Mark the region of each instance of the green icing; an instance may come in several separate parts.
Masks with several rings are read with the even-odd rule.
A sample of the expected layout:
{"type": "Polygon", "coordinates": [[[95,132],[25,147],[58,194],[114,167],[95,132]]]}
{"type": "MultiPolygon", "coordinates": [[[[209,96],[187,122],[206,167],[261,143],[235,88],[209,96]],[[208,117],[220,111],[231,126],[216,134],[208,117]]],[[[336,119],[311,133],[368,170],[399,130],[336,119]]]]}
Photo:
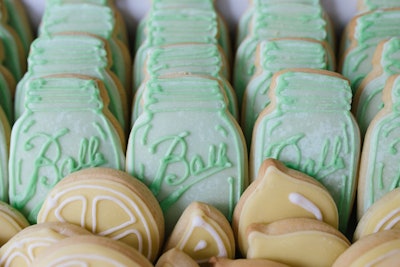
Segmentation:
{"type": "Polygon", "coordinates": [[[360,11],[371,11],[377,9],[388,8],[392,8],[399,7],[400,5],[398,0],[361,0],[361,7],[362,7],[360,11]]]}
{"type": "Polygon", "coordinates": [[[254,180],[263,160],[270,157],[280,160],[290,167],[306,173],[321,182],[330,192],[336,202],[340,216],[340,230],[346,232],[355,194],[356,176],[358,165],[360,142],[359,130],[350,112],[351,90],[348,81],[328,71],[311,72],[291,71],[287,70],[276,77],[274,90],[275,94],[271,101],[271,110],[267,113],[263,113],[254,132],[251,154],[250,178],[254,180]]]}
{"type": "Polygon", "coordinates": [[[364,145],[363,156],[366,155],[366,160],[362,162],[360,167],[364,174],[359,179],[363,179],[364,183],[360,183],[359,190],[364,190],[363,198],[359,197],[359,214],[365,213],[367,209],[383,196],[399,186],[400,178],[400,169],[397,164],[400,158],[399,148],[400,138],[400,128],[399,111],[398,107],[400,98],[399,100],[400,83],[399,74],[395,74],[393,86],[385,86],[384,90],[388,92],[389,97],[384,100],[385,107],[378,120],[373,123],[368,130],[369,138],[365,138],[364,145]]]}
{"type": "Polygon", "coordinates": [[[93,80],[81,78],[51,76],[47,78],[35,79],[28,82],[28,88],[25,103],[26,110],[20,118],[14,124],[11,135],[9,170],[9,177],[10,189],[9,193],[10,203],[21,211],[32,223],[36,223],[36,215],[47,194],[56,183],[70,173],[85,168],[101,166],[119,169],[124,169],[124,152],[117,132],[102,112],[104,106],[100,90],[93,80]]]}
{"type": "MultiPolygon", "coordinates": [[[[12,101],[13,96],[11,94],[11,89],[9,85],[2,72],[0,70],[0,105],[7,119],[10,124],[13,123],[14,119],[13,113],[13,99],[12,101]]],[[[3,70],[6,71],[8,70],[3,70]]]]}
{"type": "Polygon", "coordinates": [[[252,23],[251,30],[248,35],[239,46],[236,53],[234,68],[234,75],[233,84],[236,91],[238,100],[240,104],[242,103],[243,95],[246,88],[251,78],[255,73],[255,61],[256,47],[260,41],[275,38],[295,37],[304,38],[310,38],[315,40],[324,41],[328,41],[328,31],[327,22],[324,16],[323,11],[321,6],[316,6],[298,3],[281,3],[283,4],[261,6],[255,10],[252,19],[252,23]]]}
{"type": "Polygon", "coordinates": [[[251,137],[254,124],[259,114],[266,108],[270,101],[268,92],[272,77],[272,75],[278,71],[288,68],[302,68],[325,69],[332,68],[333,63],[329,59],[328,54],[333,53],[320,42],[309,39],[302,39],[284,38],[273,40],[259,42],[256,52],[259,62],[256,66],[256,70],[247,87],[244,93],[244,97],[242,103],[242,125],[248,145],[250,145],[251,137]]]}
{"type": "Polygon", "coordinates": [[[106,40],[109,46],[111,52],[112,62],[111,69],[117,76],[126,90],[130,89],[130,70],[126,67],[131,65],[131,59],[125,56],[130,54],[126,46],[118,37],[116,21],[113,9],[108,6],[96,5],[83,3],[81,4],[68,4],[53,6],[50,8],[46,8],[39,29],[39,36],[52,36],[59,33],[70,32],[89,33],[100,37],[106,40]]]}
{"type": "Polygon", "coordinates": [[[166,220],[167,232],[171,231],[177,220],[187,205],[193,201],[203,201],[215,206],[228,218],[232,217],[233,208],[236,204],[247,183],[247,152],[242,140],[242,136],[237,124],[226,108],[225,99],[218,84],[217,80],[199,76],[184,76],[177,78],[152,78],[146,84],[143,96],[144,110],[133,126],[128,142],[127,153],[127,171],[147,184],[162,206],[166,220]]]}
{"type": "MultiPolygon", "coordinates": [[[[0,201],[7,202],[8,202],[8,187],[9,189],[8,182],[8,176],[9,171],[8,171],[9,149],[9,145],[8,145],[10,134],[10,126],[7,121],[5,121],[0,123],[0,143],[1,141],[0,150],[0,201]]],[[[1,116],[5,116],[5,115],[2,108],[0,106],[0,113],[4,113],[0,115],[1,116]]]]}
{"type": "MultiPolygon", "coordinates": [[[[238,118],[237,102],[235,94],[230,84],[227,80],[228,74],[226,67],[226,60],[218,45],[208,44],[179,44],[177,45],[158,46],[150,49],[149,50],[145,66],[147,79],[154,78],[166,75],[184,75],[189,74],[210,76],[219,80],[228,99],[228,109],[235,118],[238,118]]],[[[132,123],[134,122],[142,111],[141,102],[144,86],[140,86],[137,90],[133,105],[132,123]]]]}
{"type": "Polygon", "coordinates": [[[400,38],[395,37],[383,42],[382,50],[376,50],[374,57],[376,58],[380,58],[379,62],[373,66],[373,69],[371,73],[380,73],[380,75],[371,80],[363,86],[360,92],[358,92],[358,103],[355,109],[356,118],[363,136],[365,134],[369,125],[377,113],[383,108],[382,92],[388,78],[392,75],[400,73],[400,38]]]}
{"type": "Polygon", "coordinates": [[[0,22],[0,40],[2,43],[4,50],[5,57],[3,63],[3,64],[11,73],[17,82],[23,75],[25,71],[25,65],[22,59],[23,55],[21,55],[20,50],[22,44],[20,39],[15,37],[16,33],[11,27],[4,25],[0,22]]]}
{"type": "Polygon", "coordinates": [[[119,90],[122,86],[119,80],[112,77],[110,71],[110,60],[107,51],[107,44],[101,39],[93,36],[83,35],[55,35],[50,37],[42,36],[38,38],[32,43],[30,53],[28,59],[28,70],[21,81],[18,83],[15,98],[15,117],[18,118],[23,114],[24,109],[24,101],[27,89],[26,84],[31,80],[36,78],[53,74],[76,74],[89,76],[101,80],[104,84],[110,99],[109,108],[124,129],[127,123],[123,109],[127,107],[125,91],[119,90]]]}
{"type": "Polygon", "coordinates": [[[354,45],[347,49],[342,66],[342,74],[350,80],[353,92],[356,92],[361,82],[372,69],[372,58],[378,44],[384,40],[398,35],[400,29],[400,25],[398,22],[400,13],[400,9],[396,9],[378,10],[366,13],[354,18],[352,22],[355,26],[354,33],[354,45]]]}

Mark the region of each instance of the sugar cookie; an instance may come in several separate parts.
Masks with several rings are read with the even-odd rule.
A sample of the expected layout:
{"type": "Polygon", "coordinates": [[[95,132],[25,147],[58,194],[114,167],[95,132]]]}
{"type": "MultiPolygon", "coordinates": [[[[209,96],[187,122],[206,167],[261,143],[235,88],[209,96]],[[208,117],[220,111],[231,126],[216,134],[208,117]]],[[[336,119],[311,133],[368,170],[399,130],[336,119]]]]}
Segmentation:
{"type": "Polygon", "coordinates": [[[243,99],[241,105],[241,123],[246,139],[248,147],[250,145],[251,137],[255,121],[264,108],[268,105],[270,101],[268,93],[273,74],[281,70],[288,68],[309,68],[334,70],[334,56],[331,47],[325,42],[321,42],[313,39],[305,38],[278,38],[268,40],[260,41],[257,46],[255,54],[255,71],[244,92],[243,99]]]}
{"type": "Polygon", "coordinates": [[[393,8],[389,9],[380,9],[360,14],[352,18],[346,28],[345,33],[343,36],[343,46],[342,50],[344,50],[339,66],[339,72],[349,79],[354,93],[356,92],[361,82],[372,69],[372,58],[377,46],[381,41],[398,35],[400,28],[400,24],[398,23],[400,16],[400,8],[393,8]],[[386,30],[381,30],[383,26],[386,30]]]}
{"type": "Polygon", "coordinates": [[[25,228],[15,235],[4,245],[0,249],[0,265],[10,267],[30,267],[33,260],[41,254],[47,252],[47,250],[59,241],[70,236],[81,235],[91,235],[91,233],[83,228],[69,223],[52,222],[48,223],[35,224],[25,228]]]}
{"type": "Polygon", "coordinates": [[[132,65],[130,53],[126,44],[118,38],[117,23],[114,11],[112,7],[101,5],[92,5],[83,3],[79,4],[66,4],[53,6],[45,9],[38,32],[39,36],[51,35],[67,32],[89,33],[100,37],[106,40],[110,47],[112,58],[112,63],[111,70],[117,75],[124,87],[128,96],[131,89],[131,72],[132,65]]]}
{"type": "Polygon", "coordinates": [[[348,221],[353,205],[357,183],[357,174],[360,151],[360,136],[358,127],[350,110],[352,96],[349,82],[341,75],[330,71],[307,69],[287,69],[276,73],[272,79],[270,94],[271,103],[259,116],[254,128],[250,157],[250,179],[254,180],[264,159],[269,158],[274,158],[283,162],[286,166],[303,172],[316,179],[326,187],[335,200],[339,213],[339,229],[345,233],[348,225],[348,221]]]}
{"type": "Polygon", "coordinates": [[[101,80],[103,83],[110,101],[108,107],[120,124],[125,129],[127,125],[128,111],[128,106],[126,93],[120,81],[111,70],[111,53],[108,43],[100,37],[89,34],[64,33],[50,36],[42,36],[38,38],[31,44],[30,53],[28,57],[28,71],[18,83],[15,99],[15,117],[17,118],[21,116],[25,109],[25,95],[27,90],[26,85],[29,80],[55,74],[69,74],[86,75],[101,80]]]}
{"type": "MultiPolygon", "coordinates": [[[[247,231],[247,236],[249,244],[249,249],[247,253],[247,258],[254,259],[258,259],[262,258],[284,263],[293,266],[305,266],[309,267],[316,266],[331,266],[340,255],[350,247],[350,243],[343,234],[333,227],[325,223],[314,219],[302,218],[293,218],[278,221],[268,224],[254,224],[250,226],[247,231]]],[[[340,265],[344,267],[349,265],[340,265]]]]}
{"type": "Polygon", "coordinates": [[[381,267],[398,266],[400,259],[400,229],[393,229],[379,232],[363,237],[351,245],[344,253],[339,256],[332,266],[333,267],[340,267],[344,266],[353,267],[361,267],[368,266],[381,267]]]}
{"type": "Polygon", "coordinates": [[[400,228],[399,210],[400,198],[400,188],[397,188],[387,193],[368,208],[358,223],[353,237],[354,241],[356,241],[365,236],[371,234],[381,231],[387,230],[395,228],[400,228]]]}
{"type": "Polygon", "coordinates": [[[209,259],[213,256],[228,258],[235,258],[235,242],[232,230],[229,223],[223,214],[215,208],[205,203],[193,202],[185,209],[178,221],[165,245],[165,250],[177,248],[183,251],[200,264],[207,263],[209,259]]]}
{"type": "Polygon", "coordinates": [[[123,169],[125,165],[125,140],[122,128],[107,108],[108,98],[104,86],[101,81],[84,76],[58,76],[54,75],[35,79],[29,81],[25,102],[26,111],[15,123],[12,129],[11,136],[9,168],[9,191],[10,203],[24,214],[32,224],[36,221],[36,216],[47,194],[55,184],[71,172],[90,167],[108,167],[118,169],[123,169]]]}
{"type": "Polygon", "coordinates": [[[0,247],[4,245],[8,240],[23,229],[29,226],[29,223],[25,217],[17,210],[11,206],[7,202],[0,201],[0,230],[1,228],[0,235],[0,247]]]}
{"type": "Polygon", "coordinates": [[[148,188],[135,178],[124,172],[108,168],[92,168],[74,172],[67,176],[51,190],[38,214],[37,220],[39,223],[53,221],[70,222],[85,228],[98,235],[105,236],[125,243],[135,248],[151,261],[155,260],[163,244],[164,232],[164,221],[162,213],[157,201],[148,188]]]}
{"type": "Polygon", "coordinates": [[[362,81],[355,94],[352,106],[353,113],[359,125],[362,136],[364,136],[369,125],[378,112],[383,108],[384,104],[382,100],[382,91],[389,76],[400,73],[400,66],[399,68],[400,60],[400,37],[393,37],[379,43],[375,51],[372,61],[373,66],[372,69],[362,81]]]}
{"type": "Polygon", "coordinates": [[[396,0],[384,0],[386,1],[378,0],[357,0],[357,9],[359,13],[371,11],[376,9],[389,8],[400,7],[400,3],[396,0]]]}
{"type": "Polygon", "coordinates": [[[400,73],[389,77],[383,90],[382,94],[382,99],[385,107],[375,116],[367,130],[364,140],[360,164],[357,201],[358,207],[358,218],[359,220],[369,207],[375,202],[389,192],[400,185],[399,174],[399,170],[397,164],[400,158],[397,147],[400,130],[398,127],[399,115],[398,106],[400,102],[399,96],[400,88],[400,73]]]}
{"type": "Polygon", "coordinates": [[[213,267],[289,267],[288,265],[281,263],[264,259],[238,259],[234,260],[232,259],[222,258],[212,257],[209,262],[210,266],[213,267]]]}
{"type": "Polygon", "coordinates": [[[182,266],[189,267],[199,267],[199,264],[193,259],[191,257],[181,250],[176,248],[172,248],[166,252],[161,255],[156,264],[155,267],[178,267],[182,266]]]}
{"type": "Polygon", "coordinates": [[[153,265],[141,254],[135,249],[121,242],[104,237],[98,236],[81,236],[83,235],[67,238],[56,243],[34,260],[30,267],[45,267],[68,266],[90,266],[113,267],[152,267],[153,265]]]}
{"type": "Polygon", "coordinates": [[[338,228],[339,218],[336,205],[330,194],[321,184],[311,177],[298,171],[286,167],[279,161],[272,159],[266,159],[260,168],[258,176],[246,189],[235,208],[232,226],[242,255],[246,255],[248,247],[246,236],[246,230],[248,226],[254,223],[271,223],[277,220],[288,218],[301,217],[311,218],[326,222],[333,227],[338,228]]]}
{"type": "Polygon", "coordinates": [[[247,150],[244,143],[243,135],[238,124],[227,109],[226,98],[221,90],[220,82],[214,79],[191,75],[167,77],[149,80],[143,95],[143,111],[133,126],[129,137],[127,149],[127,172],[144,182],[158,199],[163,210],[166,221],[166,233],[170,232],[185,208],[194,201],[205,202],[219,209],[230,220],[235,205],[248,182],[247,177],[247,150]]]}
{"type": "Polygon", "coordinates": [[[244,91],[255,71],[255,54],[257,45],[261,40],[265,40],[275,38],[293,37],[298,38],[309,38],[330,43],[328,39],[329,33],[329,27],[321,5],[313,5],[297,2],[282,2],[280,1],[270,5],[262,3],[256,7],[253,15],[250,34],[242,41],[237,50],[234,65],[233,85],[236,91],[239,104],[242,102],[244,91]]]}
{"type": "Polygon", "coordinates": [[[9,198],[9,183],[8,179],[9,175],[9,170],[8,166],[9,156],[10,143],[11,127],[1,106],[0,107],[0,201],[8,202],[9,198]]]}

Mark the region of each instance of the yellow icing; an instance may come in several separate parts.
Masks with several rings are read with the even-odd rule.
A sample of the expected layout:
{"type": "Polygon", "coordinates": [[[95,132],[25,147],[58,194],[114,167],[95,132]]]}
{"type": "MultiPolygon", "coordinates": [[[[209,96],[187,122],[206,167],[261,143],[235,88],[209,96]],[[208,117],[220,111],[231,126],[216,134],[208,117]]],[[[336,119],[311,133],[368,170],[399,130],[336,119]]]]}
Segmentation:
{"type": "Polygon", "coordinates": [[[348,267],[377,267],[398,266],[400,261],[400,239],[395,239],[374,247],[368,251],[363,253],[348,267]]]}
{"type": "Polygon", "coordinates": [[[28,223],[24,224],[23,222],[17,222],[17,219],[11,216],[6,212],[2,210],[0,210],[0,246],[2,246],[11,238],[25,227],[29,225],[28,223]]]}
{"type": "Polygon", "coordinates": [[[291,266],[303,267],[324,266],[332,266],[337,257],[343,253],[349,246],[347,242],[335,235],[319,231],[306,230],[287,234],[277,235],[268,235],[254,231],[250,233],[248,237],[249,245],[249,249],[247,255],[248,259],[262,258],[276,261],[287,264],[291,266]]]}
{"type": "MultiPolygon", "coordinates": [[[[45,256],[39,259],[32,264],[32,267],[39,267],[47,266],[45,267],[68,266],[81,266],[94,267],[98,266],[105,267],[145,267],[126,255],[113,248],[99,244],[89,244],[85,243],[81,245],[77,244],[62,247],[53,253],[45,256]]],[[[149,262],[147,266],[152,266],[149,262]]]]}
{"type": "Polygon", "coordinates": [[[38,215],[38,222],[65,221],[81,226],[98,235],[109,237],[115,240],[121,241],[135,248],[149,259],[154,260],[160,248],[161,243],[159,230],[152,214],[147,205],[140,197],[127,187],[115,181],[101,179],[94,181],[86,181],[81,179],[75,182],[66,183],[60,186],[56,186],[49,194],[38,215]]]}
{"type": "Polygon", "coordinates": [[[297,179],[283,172],[274,166],[270,166],[262,177],[258,177],[256,181],[258,185],[252,187],[254,190],[248,196],[241,209],[237,231],[239,247],[243,255],[245,255],[248,247],[246,237],[246,230],[249,225],[253,223],[268,223],[286,218],[297,217],[303,217],[316,219],[320,219],[338,229],[338,212],[334,201],[331,196],[324,188],[303,180],[297,179]],[[306,205],[301,201],[295,202],[299,197],[308,202],[314,207],[306,205]]]}

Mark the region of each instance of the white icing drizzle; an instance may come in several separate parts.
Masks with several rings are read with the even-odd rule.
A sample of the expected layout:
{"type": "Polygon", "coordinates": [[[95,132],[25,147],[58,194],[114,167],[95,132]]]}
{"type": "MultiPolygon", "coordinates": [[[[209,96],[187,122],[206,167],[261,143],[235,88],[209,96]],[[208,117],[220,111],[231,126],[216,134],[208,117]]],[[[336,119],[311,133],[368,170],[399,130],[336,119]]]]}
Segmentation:
{"type": "MultiPolygon", "coordinates": [[[[97,210],[97,202],[101,199],[107,199],[119,205],[126,213],[130,219],[118,226],[106,230],[98,234],[103,236],[119,230],[139,222],[142,224],[146,233],[148,248],[147,258],[150,258],[152,253],[152,247],[151,232],[147,220],[140,210],[136,203],[129,197],[117,190],[107,187],[99,185],[75,185],[59,192],[52,197],[50,208],[45,201],[46,206],[42,207],[43,213],[43,221],[47,216],[52,208],[51,205],[54,205],[54,201],[59,202],[62,197],[72,191],[77,192],[87,192],[91,190],[101,190],[107,192],[111,196],[104,196],[96,198],[93,198],[93,202],[91,206],[92,218],[96,218],[97,210]],[[137,219],[131,211],[131,209],[135,211],[139,218],[137,219]],[[118,197],[112,197],[111,195],[115,195],[118,197]],[[125,200],[123,202],[119,199],[125,200]],[[124,204],[126,201],[128,205],[124,204]]],[[[61,216],[61,210],[70,203],[77,200],[82,201],[83,209],[82,207],[81,222],[81,226],[85,226],[85,214],[87,213],[88,205],[88,201],[84,195],[78,196],[70,197],[59,204],[55,214],[58,220],[62,222],[66,220],[61,216]]],[[[117,236],[126,236],[133,232],[137,236],[139,252],[144,253],[143,248],[144,248],[143,237],[139,231],[132,232],[132,229],[127,229],[117,236]]],[[[96,220],[93,220],[93,229],[97,229],[96,220]]]]}
{"type": "Polygon", "coordinates": [[[197,244],[194,249],[195,252],[205,249],[207,246],[207,242],[204,240],[200,240],[197,244]]]}
{"type": "Polygon", "coordinates": [[[323,220],[323,216],[320,209],[311,201],[302,195],[298,193],[291,193],[290,192],[289,197],[290,202],[306,210],[314,215],[317,220],[321,221],[323,220]]]}
{"type": "Polygon", "coordinates": [[[395,248],[382,255],[377,258],[373,259],[371,262],[365,263],[367,264],[363,267],[372,267],[376,265],[378,263],[386,258],[388,258],[399,253],[400,253],[400,249],[399,248],[395,248]]]}
{"type": "MultiPolygon", "coordinates": [[[[190,228],[184,236],[182,240],[181,244],[179,248],[183,250],[194,231],[196,227],[198,227],[202,228],[208,232],[213,238],[217,244],[218,249],[218,253],[217,257],[227,257],[228,255],[227,251],[222,240],[221,239],[219,235],[212,226],[205,221],[201,216],[195,216],[192,221],[190,228]]],[[[206,241],[204,240],[200,240],[199,242],[196,246],[194,250],[195,251],[199,251],[195,249],[198,248],[199,243],[202,245],[207,245],[206,241]]],[[[209,262],[207,261],[210,259],[206,258],[208,259],[201,259],[195,260],[199,263],[209,262]]],[[[204,249],[205,247],[201,248],[204,249]]]]}
{"type": "Polygon", "coordinates": [[[374,230],[374,233],[379,231],[382,230],[387,230],[393,228],[393,226],[399,222],[400,222],[400,218],[399,214],[400,212],[400,208],[398,208],[393,210],[379,221],[374,230]],[[382,228],[384,224],[385,224],[388,223],[383,229],[382,228]]]}
{"type": "Polygon", "coordinates": [[[64,267],[79,266],[83,267],[94,266],[92,261],[96,261],[93,263],[101,263],[103,267],[104,266],[123,267],[130,267],[120,262],[109,257],[104,256],[96,254],[89,254],[85,253],[85,254],[81,253],[83,254],[73,254],[60,257],[46,264],[46,266],[51,267],[51,266],[58,267],[64,267]]]}

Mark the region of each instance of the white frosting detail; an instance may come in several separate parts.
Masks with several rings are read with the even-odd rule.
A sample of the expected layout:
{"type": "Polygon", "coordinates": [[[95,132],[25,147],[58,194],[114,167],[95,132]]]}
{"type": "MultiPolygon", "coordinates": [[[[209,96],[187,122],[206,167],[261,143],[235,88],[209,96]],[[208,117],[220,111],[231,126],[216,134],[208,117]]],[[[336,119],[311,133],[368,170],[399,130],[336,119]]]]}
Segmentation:
{"type": "MultiPolygon", "coordinates": [[[[226,257],[229,255],[228,254],[224,245],[224,244],[219,235],[212,226],[207,223],[199,216],[195,216],[192,221],[190,228],[187,232],[183,237],[181,244],[179,248],[183,250],[194,231],[196,227],[198,227],[202,228],[208,232],[213,238],[217,244],[218,250],[219,251],[217,257],[226,257]]],[[[206,258],[208,259],[201,259],[195,260],[199,263],[209,262],[207,261],[210,259],[206,258]]],[[[195,252],[198,247],[198,245],[197,244],[194,250],[195,252]]],[[[207,243],[203,240],[201,240],[198,244],[202,242],[207,243]]]]}
{"type": "Polygon", "coordinates": [[[1,255],[0,266],[8,267],[12,264],[15,259],[22,260],[25,262],[26,266],[30,266],[30,265],[35,258],[35,252],[37,248],[41,248],[48,247],[53,244],[60,240],[59,239],[46,237],[26,237],[19,241],[15,241],[12,246],[8,246],[6,251],[2,251],[1,255]]]}
{"type": "Polygon", "coordinates": [[[387,230],[393,228],[393,226],[399,222],[400,222],[400,218],[399,214],[400,212],[400,208],[398,208],[393,210],[379,221],[374,230],[374,234],[375,233],[381,230],[387,230]],[[389,223],[382,229],[381,229],[385,223],[389,223]]]}
{"type": "Polygon", "coordinates": [[[74,254],[61,257],[60,257],[56,259],[51,262],[46,263],[46,266],[50,267],[54,266],[55,267],[64,267],[79,266],[83,267],[94,266],[93,264],[100,264],[101,262],[101,266],[124,267],[130,267],[115,260],[111,258],[96,254],[90,254],[84,253],[86,254],[74,254]],[[94,261],[96,262],[91,262],[94,261]]]}
{"type": "Polygon", "coordinates": [[[377,264],[386,258],[388,258],[399,253],[400,253],[400,249],[398,248],[394,248],[396,249],[391,250],[386,253],[382,255],[377,258],[373,259],[371,262],[367,263],[364,267],[372,267],[377,265],[375,264],[377,264]]]}
{"type": "Polygon", "coordinates": [[[194,249],[195,252],[202,250],[207,247],[207,242],[204,240],[200,240],[197,244],[194,249]]]}
{"type": "Polygon", "coordinates": [[[317,205],[316,205],[311,201],[302,195],[298,193],[290,193],[289,196],[289,201],[294,204],[301,207],[302,208],[313,214],[317,220],[321,221],[323,220],[323,216],[320,209],[319,209],[317,205]]]}
{"type": "MultiPolygon", "coordinates": [[[[126,213],[130,218],[129,220],[120,225],[96,234],[103,235],[108,235],[125,227],[140,222],[145,230],[148,244],[148,252],[145,256],[151,258],[152,248],[151,232],[146,219],[135,202],[130,198],[117,190],[107,187],[99,185],[76,185],[55,194],[52,199],[51,204],[55,201],[60,202],[60,198],[72,191],[78,192],[80,191],[85,192],[85,190],[101,190],[105,191],[111,195],[115,195],[119,197],[105,196],[94,198],[91,207],[92,219],[96,218],[98,200],[107,199],[119,205],[126,213]],[[131,211],[133,209],[139,217],[138,220],[131,211]],[[130,204],[124,204],[118,197],[130,204]]],[[[59,204],[59,205],[55,212],[57,219],[62,222],[66,221],[61,215],[61,211],[65,206],[74,201],[80,200],[82,203],[81,226],[85,226],[85,214],[87,213],[88,205],[88,201],[85,196],[74,196],[76,197],[71,197],[59,204]]],[[[133,233],[137,236],[139,252],[144,253],[143,248],[144,248],[143,237],[139,231],[135,231],[131,229],[127,229],[117,236],[122,237],[133,233]]],[[[46,201],[42,208],[43,212],[43,220],[47,217],[52,207],[47,206],[47,202],[46,201]]],[[[93,230],[97,228],[96,220],[93,220],[93,230]]]]}

